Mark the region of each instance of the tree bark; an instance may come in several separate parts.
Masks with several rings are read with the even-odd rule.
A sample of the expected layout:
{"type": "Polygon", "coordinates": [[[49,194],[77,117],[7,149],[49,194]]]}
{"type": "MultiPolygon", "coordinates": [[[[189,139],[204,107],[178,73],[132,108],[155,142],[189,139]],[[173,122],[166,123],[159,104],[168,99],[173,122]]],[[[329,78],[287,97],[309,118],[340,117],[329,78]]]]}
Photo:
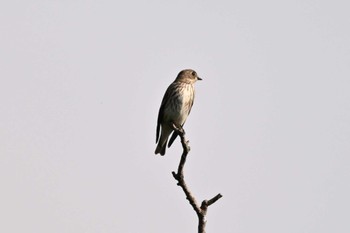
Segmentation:
{"type": "Polygon", "coordinates": [[[206,219],[207,210],[209,206],[213,204],[223,196],[219,193],[214,197],[208,200],[203,200],[200,206],[198,204],[195,198],[189,189],[184,179],[184,167],[186,160],[188,154],[190,150],[189,143],[190,142],[185,140],[185,134],[184,130],[173,125],[174,130],[179,134],[181,140],[182,148],[183,146],[183,151],[178,168],[177,173],[173,170],[172,174],[176,181],[177,179],[177,185],[181,187],[184,192],[186,196],[186,198],[189,202],[191,206],[192,206],[198,217],[198,233],[205,233],[206,219]]]}

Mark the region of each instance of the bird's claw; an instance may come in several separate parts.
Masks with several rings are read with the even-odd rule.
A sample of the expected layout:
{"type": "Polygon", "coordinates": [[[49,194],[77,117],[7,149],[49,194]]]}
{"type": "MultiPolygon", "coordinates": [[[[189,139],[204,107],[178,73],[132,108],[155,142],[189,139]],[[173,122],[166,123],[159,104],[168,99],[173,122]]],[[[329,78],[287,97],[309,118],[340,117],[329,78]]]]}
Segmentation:
{"type": "Polygon", "coordinates": [[[183,135],[185,135],[185,131],[182,126],[178,126],[174,123],[172,123],[172,128],[179,133],[183,135]]]}

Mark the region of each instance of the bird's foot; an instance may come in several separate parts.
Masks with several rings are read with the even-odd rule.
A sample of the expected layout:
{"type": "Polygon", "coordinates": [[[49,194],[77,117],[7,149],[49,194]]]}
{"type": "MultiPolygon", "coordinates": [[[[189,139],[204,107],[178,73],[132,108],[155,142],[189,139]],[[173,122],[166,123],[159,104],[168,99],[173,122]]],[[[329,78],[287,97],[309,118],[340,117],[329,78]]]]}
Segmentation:
{"type": "Polygon", "coordinates": [[[184,136],[185,135],[185,131],[182,126],[179,126],[174,123],[172,123],[172,127],[174,131],[175,131],[179,134],[183,135],[184,136]]]}

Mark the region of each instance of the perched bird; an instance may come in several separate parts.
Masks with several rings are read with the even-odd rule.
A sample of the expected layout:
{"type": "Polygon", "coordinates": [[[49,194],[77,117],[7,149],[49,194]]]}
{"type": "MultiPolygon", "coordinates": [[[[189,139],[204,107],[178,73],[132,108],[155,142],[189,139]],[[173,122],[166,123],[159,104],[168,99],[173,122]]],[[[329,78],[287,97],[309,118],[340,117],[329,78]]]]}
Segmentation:
{"type": "MultiPolygon", "coordinates": [[[[173,123],[177,128],[182,128],[191,110],[193,103],[195,95],[194,84],[197,80],[202,80],[195,71],[190,69],[186,69],[181,71],[178,75],[175,80],[167,89],[164,96],[159,110],[157,123],[156,136],[156,143],[158,142],[155,152],[155,154],[159,154],[164,155],[166,150],[166,145],[168,141],[169,136],[173,131],[173,123]],[[159,136],[160,130],[161,131],[160,138],[159,136]]],[[[174,132],[169,142],[168,146],[169,148],[178,135],[176,132],[174,132]]]]}

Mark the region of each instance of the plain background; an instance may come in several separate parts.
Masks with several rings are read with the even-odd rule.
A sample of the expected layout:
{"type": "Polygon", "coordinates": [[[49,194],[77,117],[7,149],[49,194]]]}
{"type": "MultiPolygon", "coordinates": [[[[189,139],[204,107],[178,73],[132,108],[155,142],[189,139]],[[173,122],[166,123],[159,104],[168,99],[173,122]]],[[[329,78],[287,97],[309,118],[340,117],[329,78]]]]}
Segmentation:
{"type": "Polygon", "coordinates": [[[186,181],[199,202],[220,192],[224,197],[209,208],[207,232],[238,233],[350,233],[349,217],[350,197],[350,18],[348,1],[317,1],[313,0],[279,1],[146,1],[40,0],[22,1],[16,0],[0,2],[0,232],[13,233],[25,232],[46,233],[83,233],[196,232],[197,217],[170,173],[177,168],[181,152],[181,145],[177,140],[164,157],[154,156],[156,120],[161,100],[168,85],[173,81],[180,70],[187,68],[195,69],[203,81],[196,83],[196,100],[185,127],[192,148],[185,169],[186,181]]]}

